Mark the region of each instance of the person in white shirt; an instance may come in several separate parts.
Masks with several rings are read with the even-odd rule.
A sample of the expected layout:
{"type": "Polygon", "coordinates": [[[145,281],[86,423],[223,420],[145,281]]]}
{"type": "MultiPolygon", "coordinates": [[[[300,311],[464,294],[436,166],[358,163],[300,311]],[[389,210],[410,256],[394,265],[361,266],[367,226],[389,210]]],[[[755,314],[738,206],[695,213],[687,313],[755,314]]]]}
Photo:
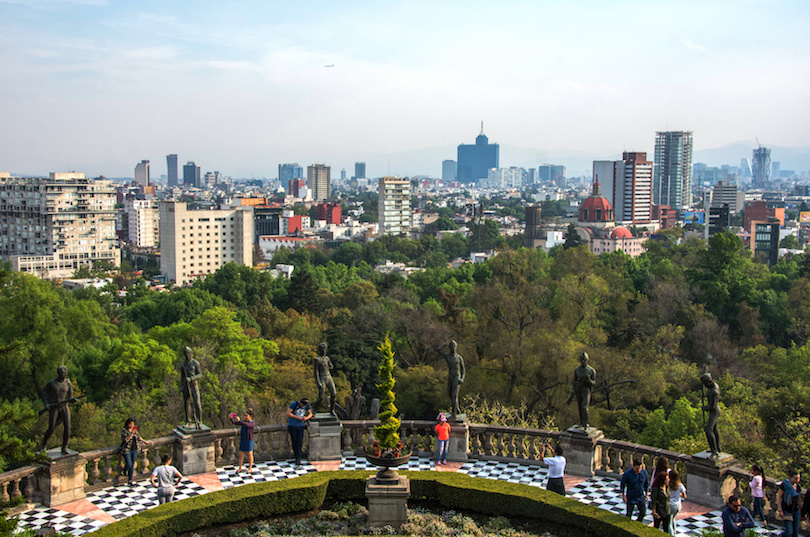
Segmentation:
{"type": "Polygon", "coordinates": [[[566,495],[563,477],[566,464],[566,460],[563,456],[563,450],[562,446],[552,447],[550,443],[546,442],[543,446],[540,453],[540,462],[549,468],[547,484],[546,489],[564,496],[566,495]],[[552,456],[546,456],[550,452],[552,456]]]}
{"type": "Polygon", "coordinates": [[[175,467],[171,465],[172,458],[168,454],[162,456],[162,464],[154,468],[150,481],[153,486],[157,487],[157,495],[159,504],[161,504],[173,501],[175,491],[175,487],[179,484],[183,477],[179,471],[175,467]]]}

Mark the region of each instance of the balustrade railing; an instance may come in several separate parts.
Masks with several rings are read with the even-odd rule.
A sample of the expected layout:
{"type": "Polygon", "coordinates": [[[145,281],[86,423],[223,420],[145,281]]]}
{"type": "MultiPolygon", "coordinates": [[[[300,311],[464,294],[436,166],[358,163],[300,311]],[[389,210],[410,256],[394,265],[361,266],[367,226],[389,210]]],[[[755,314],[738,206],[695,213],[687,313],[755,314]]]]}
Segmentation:
{"type": "Polygon", "coordinates": [[[595,470],[598,475],[604,475],[618,478],[624,472],[632,467],[632,461],[639,458],[650,475],[650,479],[653,480],[656,459],[661,456],[667,457],[670,467],[678,471],[681,480],[687,485],[688,473],[687,463],[691,461],[691,456],[663,449],[656,448],[649,446],[602,438],[597,443],[601,448],[601,459],[595,470]]]}
{"type": "MultiPolygon", "coordinates": [[[[741,499],[741,503],[751,509],[753,504],[753,497],[751,493],[750,484],[753,475],[741,467],[734,467],[729,470],[726,475],[732,478],[735,482],[733,493],[741,499]]],[[[766,478],[763,483],[765,499],[763,509],[766,515],[770,512],[775,512],[777,504],[776,498],[778,486],[782,483],[772,478],[766,478]]]]}
{"type": "Polygon", "coordinates": [[[544,443],[552,441],[559,441],[565,433],[539,429],[526,429],[503,426],[470,424],[469,429],[469,438],[468,453],[472,458],[485,459],[499,459],[529,462],[539,462],[544,443]]]}
{"type": "Polygon", "coordinates": [[[0,502],[4,505],[16,505],[20,503],[34,503],[35,499],[35,474],[38,468],[35,466],[28,466],[0,474],[0,502]]]}

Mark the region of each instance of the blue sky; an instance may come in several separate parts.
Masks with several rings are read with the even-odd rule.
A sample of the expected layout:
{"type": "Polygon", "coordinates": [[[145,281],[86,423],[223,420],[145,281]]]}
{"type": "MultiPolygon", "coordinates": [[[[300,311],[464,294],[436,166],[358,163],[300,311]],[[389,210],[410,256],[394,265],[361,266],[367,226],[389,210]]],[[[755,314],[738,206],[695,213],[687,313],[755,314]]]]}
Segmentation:
{"type": "Polygon", "coordinates": [[[767,146],[810,147],[810,1],[718,1],[418,2],[206,2],[0,0],[0,171],[41,174],[72,169],[95,175],[130,176],[137,161],[151,159],[155,176],[165,172],[165,154],[178,153],[181,163],[194,159],[204,169],[236,176],[275,176],[278,162],[324,163],[351,173],[354,160],[369,161],[368,175],[440,174],[442,158],[455,158],[455,145],[472,142],[483,120],[489,140],[502,144],[501,165],[511,165],[508,147],[521,148],[541,161],[554,161],[574,152],[607,159],[626,149],[652,152],[655,130],[693,130],[697,150],[757,138],[767,146]]]}

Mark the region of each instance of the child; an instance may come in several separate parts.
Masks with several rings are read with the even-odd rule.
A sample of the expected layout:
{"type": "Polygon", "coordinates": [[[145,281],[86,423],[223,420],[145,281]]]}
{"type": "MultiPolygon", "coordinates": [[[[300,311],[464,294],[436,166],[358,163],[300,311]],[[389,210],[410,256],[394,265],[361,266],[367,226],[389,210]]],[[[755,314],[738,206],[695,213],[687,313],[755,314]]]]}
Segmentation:
{"type": "Polygon", "coordinates": [[[447,455],[450,432],[450,427],[444,414],[440,414],[438,423],[435,427],[438,440],[437,442],[438,446],[436,465],[447,465],[447,455]]]}
{"type": "Polygon", "coordinates": [[[749,484],[753,500],[753,518],[755,519],[759,517],[764,527],[767,527],[768,523],[763,511],[764,497],[764,472],[761,466],[757,465],[752,465],[751,472],[753,476],[749,484]]]}

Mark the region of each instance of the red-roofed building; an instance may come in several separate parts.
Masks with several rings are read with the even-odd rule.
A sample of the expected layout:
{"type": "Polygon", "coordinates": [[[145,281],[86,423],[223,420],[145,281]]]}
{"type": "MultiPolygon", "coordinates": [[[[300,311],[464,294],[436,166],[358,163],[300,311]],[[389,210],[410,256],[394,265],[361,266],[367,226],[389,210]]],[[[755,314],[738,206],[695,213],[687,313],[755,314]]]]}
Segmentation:
{"type": "Polygon", "coordinates": [[[600,192],[600,185],[598,179],[594,183],[592,195],[583,202],[580,208],[576,231],[584,243],[588,245],[591,252],[596,255],[621,250],[632,257],[636,257],[643,252],[642,243],[644,239],[634,237],[628,228],[615,225],[613,208],[610,202],[600,192]]]}

